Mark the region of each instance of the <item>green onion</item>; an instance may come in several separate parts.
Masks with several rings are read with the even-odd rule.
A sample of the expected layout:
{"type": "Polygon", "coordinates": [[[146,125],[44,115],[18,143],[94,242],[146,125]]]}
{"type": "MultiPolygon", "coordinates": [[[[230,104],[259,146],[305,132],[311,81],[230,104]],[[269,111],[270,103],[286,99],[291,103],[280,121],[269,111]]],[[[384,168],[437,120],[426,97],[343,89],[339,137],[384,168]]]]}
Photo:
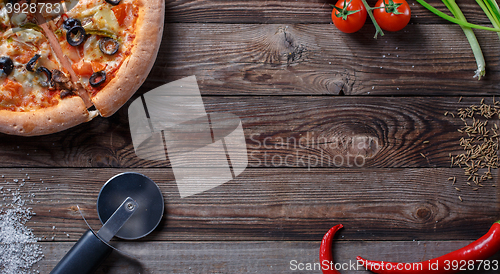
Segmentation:
{"type": "MultiPolygon", "coordinates": [[[[478,77],[478,79],[485,75],[485,62],[483,54],[478,41],[473,31],[470,27],[462,26],[461,27],[467,38],[472,50],[476,60],[477,68],[473,77],[478,77]]],[[[456,18],[464,22],[468,22],[460,9],[454,0],[442,0],[446,6],[456,18]]],[[[478,0],[476,1],[482,1],[478,0]]]]}
{"type": "MultiPolygon", "coordinates": [[[[495,28],[500,28],[500,10],[496,1],[492,0],[483,0],[485,1],[480,0],[476,0],[476,1],[483,10],[495,28]]],[[[500,39],[500,33],[497,33],[499,37],[500,39]]]]}
{"type": "Polygon", "coordinates": [[[500,32],[500,28],[495,28],[487,27],[480,25],[470,23],[459,20],[440,11],[429,4],[423,0],[415,0],[430,11],[442,18],[459,25],[468,27],[473,28],[491,31],[500,32]]]}
{"type": "Polygon", "coordinates": [[[454,0],[441,0],[450,11],[454,17],[452,17],[438,10],[424,1],[425,0],[415,0],[420,4],[435,14],[447,20],[460,25],[466,36],[470,45],[476,60],[476,63],[478,68],[475,72],[474,77],[478,77],[478,79],[485,75],[485,60],[478,42],[472,29],[473,28],[492,31],[496,31],[500,39],[500,10],[495,0],[475,0],[482,9],[491,22],[494,28],[468,23],[465,17],[459,7],[454,0]]]}

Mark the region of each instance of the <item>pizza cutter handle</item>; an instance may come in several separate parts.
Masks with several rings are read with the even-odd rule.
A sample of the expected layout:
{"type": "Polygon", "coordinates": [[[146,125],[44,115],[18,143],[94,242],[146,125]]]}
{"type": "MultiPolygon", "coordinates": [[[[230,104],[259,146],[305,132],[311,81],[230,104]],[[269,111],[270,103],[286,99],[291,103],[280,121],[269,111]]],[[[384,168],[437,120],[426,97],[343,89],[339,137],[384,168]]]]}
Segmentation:
{"type": "Polygon", "coordinates": [[[108,245],[102,241],[89,229],[68,252],[50,273],[51,274],[87,274],[94,273],[97,268],[107,256],[114,250],[108,245]]]}

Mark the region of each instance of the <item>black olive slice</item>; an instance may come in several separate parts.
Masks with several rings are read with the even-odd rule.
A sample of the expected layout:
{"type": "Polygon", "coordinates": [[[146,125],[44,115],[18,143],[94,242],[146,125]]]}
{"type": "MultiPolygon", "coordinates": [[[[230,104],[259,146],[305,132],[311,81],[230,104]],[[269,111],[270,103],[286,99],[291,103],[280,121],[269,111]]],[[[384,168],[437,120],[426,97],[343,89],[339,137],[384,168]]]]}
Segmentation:
{"type": "Polygon", "coordinates": [[[0,70],[7,75],[8,75],[13,71],[14,67],[13,61],[9,57],[3,56],[5,57],[0,57],[0,70]]]}
{"type": "Polygon", "coordinates": [[[38,60],[41,56],[39,54],[35,54],[28,62],[26,65],[26,69],[29,71],[33,72],[35,71],[34,68],[38,60]]]}
{"type": "Polygon", "coordinates": [[[63,25],[62,25],[64,29],[69,30],[76,26],[80,26],[81,28],[81,21],[77,19],[73,18],[69,18],[65,20],[64,19],[63,25]]]}
{"type": "Polygon", "coordinates": [[[106,81],[106,73],[103,69],[102,71],[94,72],[89,79],[89,83],[92,87],[96,87],[100,85],[106,81]]]}
{"type": "Polygon", "coordinates": [[[99,40],[99,49],[105,54],[109,55],[113,55],[118,51],[119,47],[119,43],[115,40],[111,38],[107,37],[104,37],[99,40]]]}
{"type": "Polygon", "coordinates": [[[41,73],[45,74],[46,78],[47,78],[46,81],[40,81],[40,84],[45,87],[51,86],[52,82],[52,74],[50,70],[49,70],[45,67],[39,67],[36,71],[37,73],[41,73]]]}
{"type": "Polygon", "coordinates": [[[106,2],[112,5],[118,5],[119,4],[121,0],[106,0],[106,2]]]}
{"type": "Polygon", "coordinates": [[[67,31],[66,35],[67,41],[71,46],[77,46],[83,43],[86,34],[84,28],[80,26],[75,26],[73,27],[67,31]]]}

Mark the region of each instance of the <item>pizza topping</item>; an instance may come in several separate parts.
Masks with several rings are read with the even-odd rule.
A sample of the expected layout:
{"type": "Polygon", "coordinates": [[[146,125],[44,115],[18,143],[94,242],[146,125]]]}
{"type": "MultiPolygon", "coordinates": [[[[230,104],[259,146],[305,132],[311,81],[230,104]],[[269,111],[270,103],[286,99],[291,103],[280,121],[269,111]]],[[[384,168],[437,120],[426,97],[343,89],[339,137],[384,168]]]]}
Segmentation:
{"type": "Polygon", "coordinates": [[[81,44],[82,44],[85,39],[85,37],[86,33],[84,28],[80,26],[75,26],[68,30],[66,35],[67,41],[71,46],[77,46],[81,44]]]}
{"type": "Polygon", "coordinates": [[[52,75],[51,79],[53,82],[55,88],[58,89],[71,89],[70,80],[70,79],[63,74],[60,70],[55,69],[52,71],[52,75]]]}
{"type": "Polygon", "coordinates": [[[0,70],[7,75],[8,75],[13,71],[14,67],[13,60],[8,57],[5,56],[0,58],[0,70]]]}
{"type": "Polygon", "coordinates": [[[21,97],[20,95],[22,91],[22,85],[19,83],[11,80],[7,78],[4,82],[1,89],[0,90],[0,105],[4,106],[5,105],[19,105],[21,102],[21,97]]]}
{"type": "MultiPolygon", "coordinates": [[[[74,18],[80,20],[81,24],[85,31],[86,35],[82,46],[75,47],[70,45],[68,40],[61,37],[60,44],[65,55],[69,57],[72,62],[71,68],[80,78],[80,82],[89,90],[97,90],[101,88],[110,80],[115,76],[114,72],[118,69],[133,46],[134,34],[129,31],[138,15],[138,8],[134,6],[134,0],[128,0],[122,1],[117,5],[111,5],[104,0],[80,0],[77,5],[66,13],[67,18],[74,18]],[[101,70],[105,70],[106,76],[106,80],[101,82],[102,75],[101,70]],[[79,54],[70,54],[76,50],[79,54]],[[100,68],[94,64],[101,64],[100,68]],[[91,79],[88,78],[95,74],[91,79]]],[[[61,33],[65,34],[66,30],[61,26],[61,33]]],[[[65,18],[63,18],[60,24],[63,24],[65,18]]]]}
{"type": "Polygon", "coordinates": [[[111,9],[115,15],[117,21],[120,26],[123,26],[124,23],[128,13],[126,12],[129,12],[128,9],[130,5],[131,4],[124,4],[114,7],[111,8],[111,9]]]}
{"type": "Polygon", "coordinates": [[[60,70],[54,69],[52,72],[52,79],[51,79],[53,86],[56,90],[61,90],[61,98],[65,97],[70,94],[73,94],[77,89],[69,77],[65,76],[60,70]],[[64,90],[64,95],[63,93],[64,90]]]}
{"type": "Polygon", "coordinates": [[[103,30],[89,29],[85,29],[86,33],[86,34],[91,35],[96,35],[116,39],[116,35],[108,31],[103,30]]]}
{"type": "Polygon", "coordinates": [[[123,62],[133,45],[134,35],[128,30],[133,26],[139,10],[131,3],[136,0],[114,1],[119,5],[111,5],[104,0],[79,0],[75,6],[60,18],[56,32],[59,36],[59,44],[65,56],[71,61],[70,68],[78,77],[79,82],[88,90],[95,91],[99,90],[115,76],[115,72],[123,62]],[[80,29],[75,27],[83,27],[84,33],[80,29]]]}
{"type": "Polygon", "coordinates": [[[45,67],[40,67],[35,71],[40,74],[44,74],[46,76],[46,80],[44,81],[40,81],[40,85],[44,87],[48,87],[51,86],[52,82],[52,74],[50,70],[49,70],[45,67]]]}
{"type": "Polygon", "coordinates": [[[106,73],[103,69],[102,71],[94,72],[91,76],[89,80],[89,84],[93,87],[96,87],[100,85],[106,81],[106,73]]]}
{"type": "Polygon", "coordinates": [[[61,90],[60,97],[62,99],[69,96],[74,95],[74,93],[72,91],[68,90],[63,90],[62,92],[61,90]]]}
{"type": "Polygon", "coordinates": [[[4,36],[10,37],[17,42],[25,44],[26,47],[30,47],[35,48],[40,44],[38,43],[45,41],[44,35],[43,34],[41,28],[34,24],[30,23],[29,24],[25,24],[23,28],[15,32],[11,29],[5,32],[4,36]]]}
{"type": "Polygon", "coordinates": [[[81,76],[91,76],[93,72],[92,66],[90,62],[85,62],[82,58],[79,62],[75,63],[72,64],[72,68],[75,72],[77,74],[81,76]]]}
{"type": "Polygon", "coordinates": [[[34,69],[36,65],[38,60],[41,56],[40,54],[35,54],[26,65],[26,69],[29,71],[33,72],[35,71],[34,69]]]}
{"type": "Polygon", "coordinates": [[[119,33],[122,29],[119,25],[112,10],[111,9],[107,7],[103,7],[103,8],[99,10],[96,14],[93,15],[92,20],[92,24],[91,28],[93,28],[101,30],[105,30],[109,31],[113,33],[119,33]]]}
{"type": "Polygon", "coordinates": [[[81,21],[77,19],[73,18],[69,18],[64,21],[62,26],[63,26],[64,29],[69,30],[76,26],[80,26],[81,28],[82,24],[81,21]]]}
{"type": "Polygon", "coordinates": [[[10,21],[7,10],[6,8],[1,8],[0,11],[0,25],[3,31],[10,25],[10,21]]]}
{"type": "Polygon", "coordinates": [[[112,5],[118,5],[119,4],[121,0],[106,0],[106,2],[112,5]]]}
{"type": "Polygon", "coordinates": [[[28,22],[28,23],[23,24],[19,26],[20,28],[25,29],[30,29],[40,32],[42,32],[42,28],[36,24],[28,22]]]}
{"type": "Polygon", "coordinates": [[[75,47],[70,45],[67,41],[68,40],[64,40],[60,42],[60,44],[63,54],[72,62],[78,62],[83,57],[83,53],[81,47],[75,47]]]}
{"type": "MultiPolygon", "coordinates": [[[[122,49],[124,49],[123,45],[121,45],[118,52],[113,55],[109,55],[102,52],[100,48],[99,42],[102,37],[95,35],[91,35],[85,42],[83,49],[83,56],[86,61],[93,62],[97,62],[107,66],[107,70],[108,72],[119,65],[122,59],[122,49]]],[[[94,69],[93,72],[99,71],[94,69]]]]}
{"type": "Polygon", "coordinates": [[[124,3],[124,4],[119,5],[112,8],[112,10],[116,18],[118,23],[120,26],[124,26],[125,24],[125,20],[127,16],[127,15],[131,14],[132,6],[132,5],[128,3],[124,3]]]}
{"type": "Polygon", "coordinates": [[[96,62],[92,61],[91,64],[91,65],[93,72],[98,72],[104,70],[107,66],[107,65],[100,62],[96,62]]]}
{"type": "Polygon", "coordinates": [[[99,49],[105,54],[109,55],[113,55],[118,51],[119,47],[119,43],[114,39],[108,37],[104,37],[99,40],[99,49]]]}
{"type": "Polygon", "coordinates": [[[25,13],[16,13],[11,16],[11,21],[13,25],[18,26],[22,25],[26,20],[27,18],[27,14],[25,13]]]}

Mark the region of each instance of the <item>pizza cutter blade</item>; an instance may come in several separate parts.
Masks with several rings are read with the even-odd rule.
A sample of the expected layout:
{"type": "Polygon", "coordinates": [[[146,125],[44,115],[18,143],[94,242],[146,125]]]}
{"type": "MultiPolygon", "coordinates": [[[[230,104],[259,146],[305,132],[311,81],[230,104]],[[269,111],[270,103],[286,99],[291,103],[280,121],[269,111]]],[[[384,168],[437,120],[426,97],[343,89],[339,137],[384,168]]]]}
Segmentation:
{"type": "Polygon", "coordinates": [[[97,233],[90,228],[69,251],[50,273],[55,274],[84,274],[93,273],[104,259],[112,252],[113,248],[109,245],[109,241],[115,236],[124,239],[137,239],[146,236],[156,228],[163,216],[164,202],[160,189],[151,179],[139,173],[127,172],[116,175],[108,180],[101,189],[97,201],[97,209],[99,218],[103,225],[97,233]]]}

